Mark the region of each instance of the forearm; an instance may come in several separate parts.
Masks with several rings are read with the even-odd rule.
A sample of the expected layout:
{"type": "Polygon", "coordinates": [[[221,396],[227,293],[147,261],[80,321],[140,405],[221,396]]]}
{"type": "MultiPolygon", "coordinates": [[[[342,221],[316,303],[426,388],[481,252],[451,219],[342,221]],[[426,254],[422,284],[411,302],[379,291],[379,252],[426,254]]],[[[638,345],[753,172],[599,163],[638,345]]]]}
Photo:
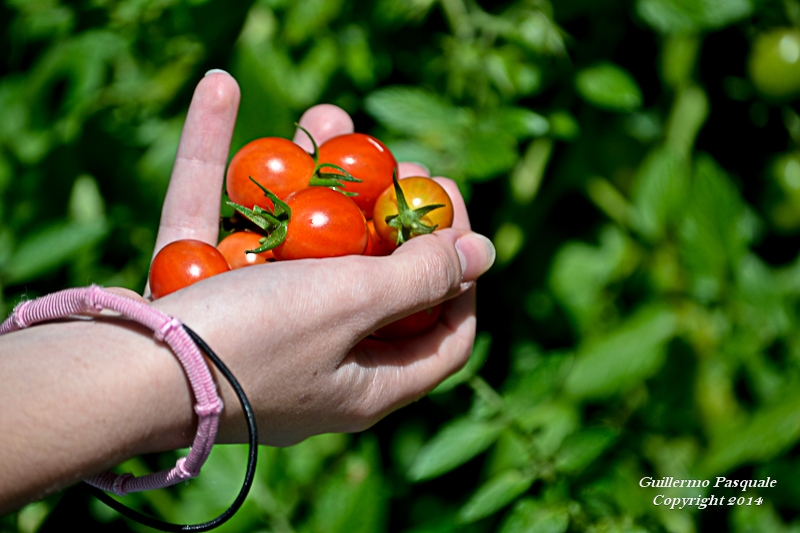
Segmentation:
{"type": "Polygon", "coordinates": [[[194,428],[193,399],[181,367],[168,348],[154,341],[151,332],[120,320],[71,321],[42,325],[0,337],[0,434],[0,513],[13,509],[108,468],[137,454],[191,445],[194,428]]]}

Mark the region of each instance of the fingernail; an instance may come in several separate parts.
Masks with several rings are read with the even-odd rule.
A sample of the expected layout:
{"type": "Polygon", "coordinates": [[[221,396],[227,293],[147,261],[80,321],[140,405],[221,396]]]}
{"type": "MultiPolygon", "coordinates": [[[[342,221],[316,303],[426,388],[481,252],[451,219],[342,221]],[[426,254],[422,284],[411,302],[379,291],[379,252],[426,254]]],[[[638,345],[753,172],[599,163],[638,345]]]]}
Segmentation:
{"type": "Polygon", "coordinates": [[[227,71],[220,69],[211,69],[206,72],[204,76],[205,77],[215,73],[220,73],[228,75],[230,75],[227,71]]]}
{"type": "Polygon", "coordinates": [[[455,245],[460,262],[462,271],[462,280],[466,282],[475,280],[489,269],[495,261],[496,253],[493,243],[486,237],[477,233],[468,233],[458,239],[455,245]]]}

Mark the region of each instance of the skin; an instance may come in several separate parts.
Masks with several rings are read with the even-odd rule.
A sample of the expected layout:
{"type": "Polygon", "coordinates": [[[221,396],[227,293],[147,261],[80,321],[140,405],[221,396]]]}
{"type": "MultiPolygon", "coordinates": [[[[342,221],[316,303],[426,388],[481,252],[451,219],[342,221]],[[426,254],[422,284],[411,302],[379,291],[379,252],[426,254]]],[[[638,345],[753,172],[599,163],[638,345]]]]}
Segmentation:
{"type": "MultiPolygon", "coordinates": [[[[454,228],[414,239],[387,257],[354,256],[258,265],[221,274],[154,301],[152,305],[191,326],[221,357],[240,380],[256,411],[262,444],[285,447],[322,432],[353,432],[368,428],[390,412],[423,396],[467,361],[475,335],[475,280],[493,264],[494,250],[488,240],[470,231],[465,204],[452,181],[437,177],[456,203],[454,228]],[[401,317],[446,301],[438,325],[422,336],[394,342],[366,339],[372,331],[401,317]]],[[[134,455],[189,446],[194,435],[193,401],[185,377],[173,354],[144,329],[111,317],[44,324],[0,337],[0,451],[0,513],[8,512],[109,468],[134,455]]],[[[200,81],[188,113],[162,213],[155,252],[173,240],[191,238],[216,244],[220,192],[240,95],[233,77],[216,71],[200,81]]],[[[343,111],[330,105],[311,108],[300,120],[320,144],[333,135],[352,131],[352,122],[343,111]]],[[[217,442],[245,442],[246,428],[235,396],[225,381],[217,379],[225,405],[217,442]]],[[[400,164],[400,175],[419,174],[424,166],[400,164]]],[[[120,294],[142,299],[130,290],[116,289],[120,294]]]]}

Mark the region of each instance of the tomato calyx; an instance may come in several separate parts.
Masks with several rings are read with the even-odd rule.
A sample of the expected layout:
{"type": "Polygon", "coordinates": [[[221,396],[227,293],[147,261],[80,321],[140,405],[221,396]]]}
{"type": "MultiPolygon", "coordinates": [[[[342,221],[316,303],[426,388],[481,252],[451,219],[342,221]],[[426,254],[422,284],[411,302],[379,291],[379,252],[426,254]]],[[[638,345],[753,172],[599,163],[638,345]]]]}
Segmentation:
{"type": "Polygon", "coordinates": [[[249,179],[261,189],[266,197],[270,199],[274,206],[272,210],[264,208],[255,204],[252,209],[229,201],[227,203],[265,232],[266,236],[260,240],[261,246],[254,250],[249,250],[245,252],[257,254],[273,249],[283,243],[286,237],[288,223],[291,218],[291,208],[273,193],[250,176],[249,179]]]}
{"type": "Polygon", "coordinates": [[[309,181],[309,186],[319,186],[331,188],[347,196],[354,197],[359,195],[355,192],[346,191],[346,186],[344,182],[359,183],[363,180],[356,178],[340,166],[330,163],[318,163],[318,146],[312,135],[303,127],[299,123],[295,123],[296,127],[305,133],[311,141],[313,149],[311,155],[315,164],[315,168],[309,181]],[[322,172],[326,168],[331,168],[339,172],[336,173],[330,172],[322,172]]]}
{"type": "Polygon", "coordinates": [[[398,214],[394,215],[390,215],[385,218],[386,223],[397,230],[397,246],[416,236],[432,233],[439,225],[429,225],[423,222],[422,218],[430,212],[446,206],[443,204],[433,204],[413,209],[410,208],[397,178],[396,168],[393,175],[393,186],[395,191],[397,202],[398,214]]]}

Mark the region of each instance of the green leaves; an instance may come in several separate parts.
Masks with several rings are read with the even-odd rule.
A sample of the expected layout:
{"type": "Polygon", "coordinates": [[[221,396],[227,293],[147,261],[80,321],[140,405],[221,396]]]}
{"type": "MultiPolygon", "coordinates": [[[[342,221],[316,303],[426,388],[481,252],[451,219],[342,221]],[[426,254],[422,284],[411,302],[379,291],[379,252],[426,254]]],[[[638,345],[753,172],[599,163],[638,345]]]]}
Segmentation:
{"type": "Polygon", "coordinates": [[[579,350],[573,367],[565,382],[565,392],[580,399],[601,398],[626,391],[657,372],[663,362],[667,343],[675,333],[677,324],[676,316],[668,309],[660,307],[642,308],[616,329],[591,341],[586,342],[579,350]]]}
{"type": "Polygon", "coordinates": [[[688,33],[721,28],[746,17],[752,13],[754,5],[753,0],[638,0],[636,4],[636,11],[639,16],[654,28],[663,33],[688,33]]]}
{"type": "Polygon", "coordinates": [[[728,176],[710,157],[702,156],[697,162],[685,217],[680,228],[680,242],[684,260],[692,278],[692,291],[703,302],[719,297],[729,281],[731,269],[735,267],[756,235],[758,222],[744,204],[738,192],[728,176]]]}
{"type": "Polygon", "coordinates": [[[18,284],[30,281],[51,272],[78,257],[97,244],[107,233],[109,228],[104,221],[94,222],[76,222],[55,223],[40,231],[29,236],[21,242],[9,259],[3,270],[3,279],[6,284],[18,284]]]}
{"type": "Polygon", "coordinates": [[[413,481],[421,481],[437,477],[463,464],[482,452],[492,445],[498,437],[503,427],[501,423],[493,421],[476,421],[465,418],[461,418],[453,421],[440,430],[420,451],[407,474],[408,478],[413,481]]]}
{"type": "Polygon", "coordinates": [[[365,100],[365,109],[386,128],[398,135],[398,140],[386,139],[397,159],[421,162],[452,178],[479,181],[491,179],[513,168],[519,159],[517,142],[546,134],[550,129],[549,121],[541,115],[525,108],[508,106],[484,109],[478,112],[455,106],[434,93],[414,87],[390,86],[372,92],[365,100]]]}
{"type": "Polygon", "coordinates": [[[451,390],[460,384],[467,381],[479,372],[481,368],[487,360],[491,346],[491,335],[486,332],[479,332],[476,337],[469,360],[461,369],[454,374],[450,376],[437,386],[430,394],[440,394],[451,390]]]}
{"type": "Polygon", "coordinates": [[[588,102],[598,107],[613,111],[628,112],[638,109],[643,104],[643,97],[638,85],[631,74],[617,65],[607,62],[601,62],[583,70],[577,73],[575,83],[578,93],[588,102]]]}
{"type": "Polygon", "coordinates": [[[527,498],[519,501],[515,506],[512,512],[504,521],[498,533],[563,533],[568,530],[570,519],[568,510],[561,506],[547,505],[532,499],[527,498]]]}
{"type": "Polygon", "coordinates": [[[512,470],[503,473],[493,478],[479,487],[466,504],[462,507],[457,516],[458,521],[462,523],[470,523],[491,515],[507,505],[529,489],[535,479],[534,475],[512,470]]]}

